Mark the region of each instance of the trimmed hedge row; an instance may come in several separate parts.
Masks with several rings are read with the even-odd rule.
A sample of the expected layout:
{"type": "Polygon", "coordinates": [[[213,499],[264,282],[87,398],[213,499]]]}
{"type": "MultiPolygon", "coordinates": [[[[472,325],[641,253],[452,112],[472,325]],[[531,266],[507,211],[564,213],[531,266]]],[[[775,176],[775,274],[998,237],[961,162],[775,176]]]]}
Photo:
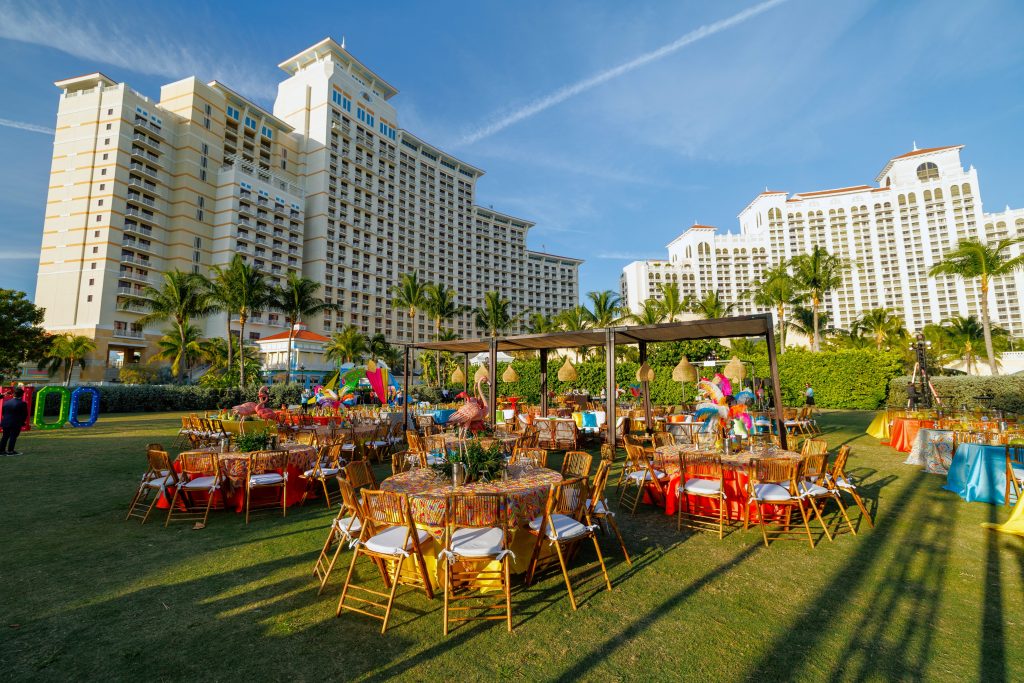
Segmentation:
{"type": "MultiPolygon", "coordinates": [[[[1005,376],[965,376],[931,377],[932,384],[945,406],[951,409],[958,409],[965,404],[970,408],[988,408],[1017,413],[1024,413],[1024,375],[1009,375],[1005,376]],[[991,402],[978,400],[982,395],[993,395],[991,402]]],[[[907,386],[912,378],[908,376],[902,376],[892,379],[889,388],[889,406],[905,407],[907,403],[907,386]]]]}
{"type": "MultiPolygon", "coordinates": [[[[249,401],[257,401],[258,386],[242,390],[235,388],[224,389],[203,387],[194,385],[105,385],[96,388],[100,392],[100,413],[218,410],[249,401]]],[[[284,404],[295,404],[299,402],[303,388],[301,384],[294,383],[287,385],[280,384],[270,386],[270,405],[277,406],[284,404]]],[[[46,415],[56,415],[59,404],[59,397],[51,396],[46,408],[46,415]]]]}

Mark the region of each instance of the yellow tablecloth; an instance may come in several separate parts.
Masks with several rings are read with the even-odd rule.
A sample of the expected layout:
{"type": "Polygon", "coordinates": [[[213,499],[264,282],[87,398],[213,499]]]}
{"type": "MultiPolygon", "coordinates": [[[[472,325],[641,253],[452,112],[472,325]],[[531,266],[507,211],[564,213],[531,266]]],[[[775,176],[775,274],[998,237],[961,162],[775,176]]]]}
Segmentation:
{"type": "Polygon", "coordinates": [[[1014,534],[1024,536],[1024,496],[1017,503],[1009,519],[1004,524],[983,523],[982,526],[988,528],[1005,533],[1014,534]]]}
{"type": "Polygon", "coordinates": [[[882,411],[878,412],[868,427],[866,433],[871,436],[882,440],[886,440],[890,437],[888,420],[887,419],[887,411],[882,411]]]}
{"type": "Polygon", "coordinates": [[[271,431],[276,432],[277,426],[275,422],[259,420],[247,420],[244,422],[223,420],[222,423],[225,433],[232,435],[237,435],[241,433],[243,423],[245,432],[249,434],[266,431],[271,431]]]}

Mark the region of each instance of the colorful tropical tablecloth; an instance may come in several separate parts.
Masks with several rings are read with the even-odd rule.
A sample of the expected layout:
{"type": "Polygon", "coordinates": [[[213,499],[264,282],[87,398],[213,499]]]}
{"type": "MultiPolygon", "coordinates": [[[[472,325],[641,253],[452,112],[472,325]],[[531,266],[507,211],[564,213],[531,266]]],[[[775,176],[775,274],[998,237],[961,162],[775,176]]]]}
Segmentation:
{"type": "Polygon", "coordinates": [[[952,463],[954,452],[954,431],[924,428],[919,430],[909,455],[903,464],[923,466],[926,472],[942,475],[946,475],[952,463]]]}
{"type": "Polygon", "coordinates": [[[947,477],[947,484],[942,488],[955,492],[964,500],[970,502],[985,502],[1000,505],[1004,504],[1006,484],[1006,447],[989,445],[964,443],[958,446],[952,460],[947,477]]]}

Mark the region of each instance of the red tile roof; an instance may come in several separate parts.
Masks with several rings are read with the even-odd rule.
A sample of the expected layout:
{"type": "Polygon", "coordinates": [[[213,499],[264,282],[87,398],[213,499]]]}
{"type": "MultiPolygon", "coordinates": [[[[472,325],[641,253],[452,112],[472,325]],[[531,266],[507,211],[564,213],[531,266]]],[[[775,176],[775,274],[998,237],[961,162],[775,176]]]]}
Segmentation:
{"type": "Polygon", "coordinates": [[[718,229],[714,226],[699,224],[696,223],[691,226],[691,229],[695,228],[702,229],[707,229],[716,230],[718,229]]]}
{"type": "Polygon", "coordinates": [[[797,193],[795,196],[802,198],[844,193],[855,192],[874,189],[870,186],[866,185],[861,185],[857,186],[854,186],[818,191],[802,193],[797,193]]]}
{"type": "MultiPolygon", "coordinates": [[[[311,332],[307,330],[299,330],[294,333],[294,339],[298,340],[327,342],[331,340],[329,338],[316,333],[311,332]]],[[[270,336],[260,338],[257,342],[283,340],[287,340],[289,335],[288,331],[284,331],[270,336]]]]}
{"type": "Polygon", "coordinates": [[[914,150],[892,158],[895,159],[900,159],[944,150],[960,148],[963,145],[954,145],[952,146],[947,146],[914,150]]]}

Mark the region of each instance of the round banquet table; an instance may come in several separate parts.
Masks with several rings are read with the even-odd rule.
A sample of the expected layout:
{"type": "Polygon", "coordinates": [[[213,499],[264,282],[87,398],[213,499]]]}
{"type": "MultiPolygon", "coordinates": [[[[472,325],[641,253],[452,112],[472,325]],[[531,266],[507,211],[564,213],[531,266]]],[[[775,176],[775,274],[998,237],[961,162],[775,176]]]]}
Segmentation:
{"type": "Polygon", "coordinates": [[[1003,506],[1005,501],[1006,475],[1006,447],[1001,445],[962,443],[957,446],[948,470],[947,482],[942,488],[955,492],[964,500],[970,502],[984,502],[1003,506]]]}
{"type": "MultiPolygon", "coordinates": [[[[506,455],[511,455],[513,449],[519,438],[517,435],[508,434],[489,436],[483,436],[471,438],[461,438],[455,433],[444,433],[444,438],[446,446],[450,449],[461,449],[473,441],[480,441],[491,440],[498,444],[506,455]]],[[[440,455],[438,452],[433,455],[440,455]]]]}
{"type": "MultiPolygon", "coordinates": [[[[222,453],[215,447],[186,451],[182,453],[216,453],[222,474],[226,480],[225,489],[228,505],[234,507],[237,512],[243,512],[245,504],[245,480],[248,470],[249,453],[233,452],[222,453]]],[[[313,446],[300,444],[281,444],[280,449],[288,452],[286,495],[286,506],[291,506],[299,502],[305,492],[307,480],[300,475],[312,468],[316,462],[317,452],[313,446]]],[[[262,495],[280,495],[272,490],[254,491],[253,496],[262,495]]],[[[176,460],[173,466],[178,473],[181,469],[180,460],[176,460]]],[[[170,503],[162,500],[158,507],[166,508],[170,503]]],[[[198,500],[206,494],[198,492],[193,494],[198,500]]],[[[166,495],[168,500],[173,495],[173,491],[168,491],[166,495]]],[[[315,489],[310,489],[310,497],[315,497],[315,489]]]]}
{"type": "Polygon", "coordinates": [[[910,453],[918,432],[922,428],[932,428],[934,425],[934,421],[929,419],[905,418],[895,418],[892,425],[889,443],[890,447],[902,452],[910,453]]]}
{"type": "Polygon", "coordinates": [[[921,428],[916,435],[912,448],[904,464],[923,466],[928,473],[946,475],[952,462],[954,435],[954,431],[928,428],[921,428]]]}
{"type": "MultiPolygon", "coordinates": [[[[714,453],[723,459],[723,485],[726,495],[726,516],[729,520],[742,521],[744,517],[744,509],[748,496],[747,487],[748,483],[747,466],[753,458],[785,458],[799,461],[802,457],[798,452],[777,449],[760,454],[756,454],[748,450],[728,454],[714,453]]],[[[654,461],[656,469],[665,472],[670,478],[666,491],[665,512],[669,515],[676,514],[679,499],[677,491],[681,481],[679,462],[679,455],[685,452],[689,454],[699,454],[699,448],[695,445],[686,444],[660,447],[655,449],[654,461]]],[[[688,499],[697,514],[713,516],[718,516],[718,504],[715,498],[692,496],[688,499]]],[[[771,505],[765,505],[761,507],[766,516],[774,515],[778,508],[771,505]]],[[[787,508],[778,509],[785,513],[787,508]]]]}

